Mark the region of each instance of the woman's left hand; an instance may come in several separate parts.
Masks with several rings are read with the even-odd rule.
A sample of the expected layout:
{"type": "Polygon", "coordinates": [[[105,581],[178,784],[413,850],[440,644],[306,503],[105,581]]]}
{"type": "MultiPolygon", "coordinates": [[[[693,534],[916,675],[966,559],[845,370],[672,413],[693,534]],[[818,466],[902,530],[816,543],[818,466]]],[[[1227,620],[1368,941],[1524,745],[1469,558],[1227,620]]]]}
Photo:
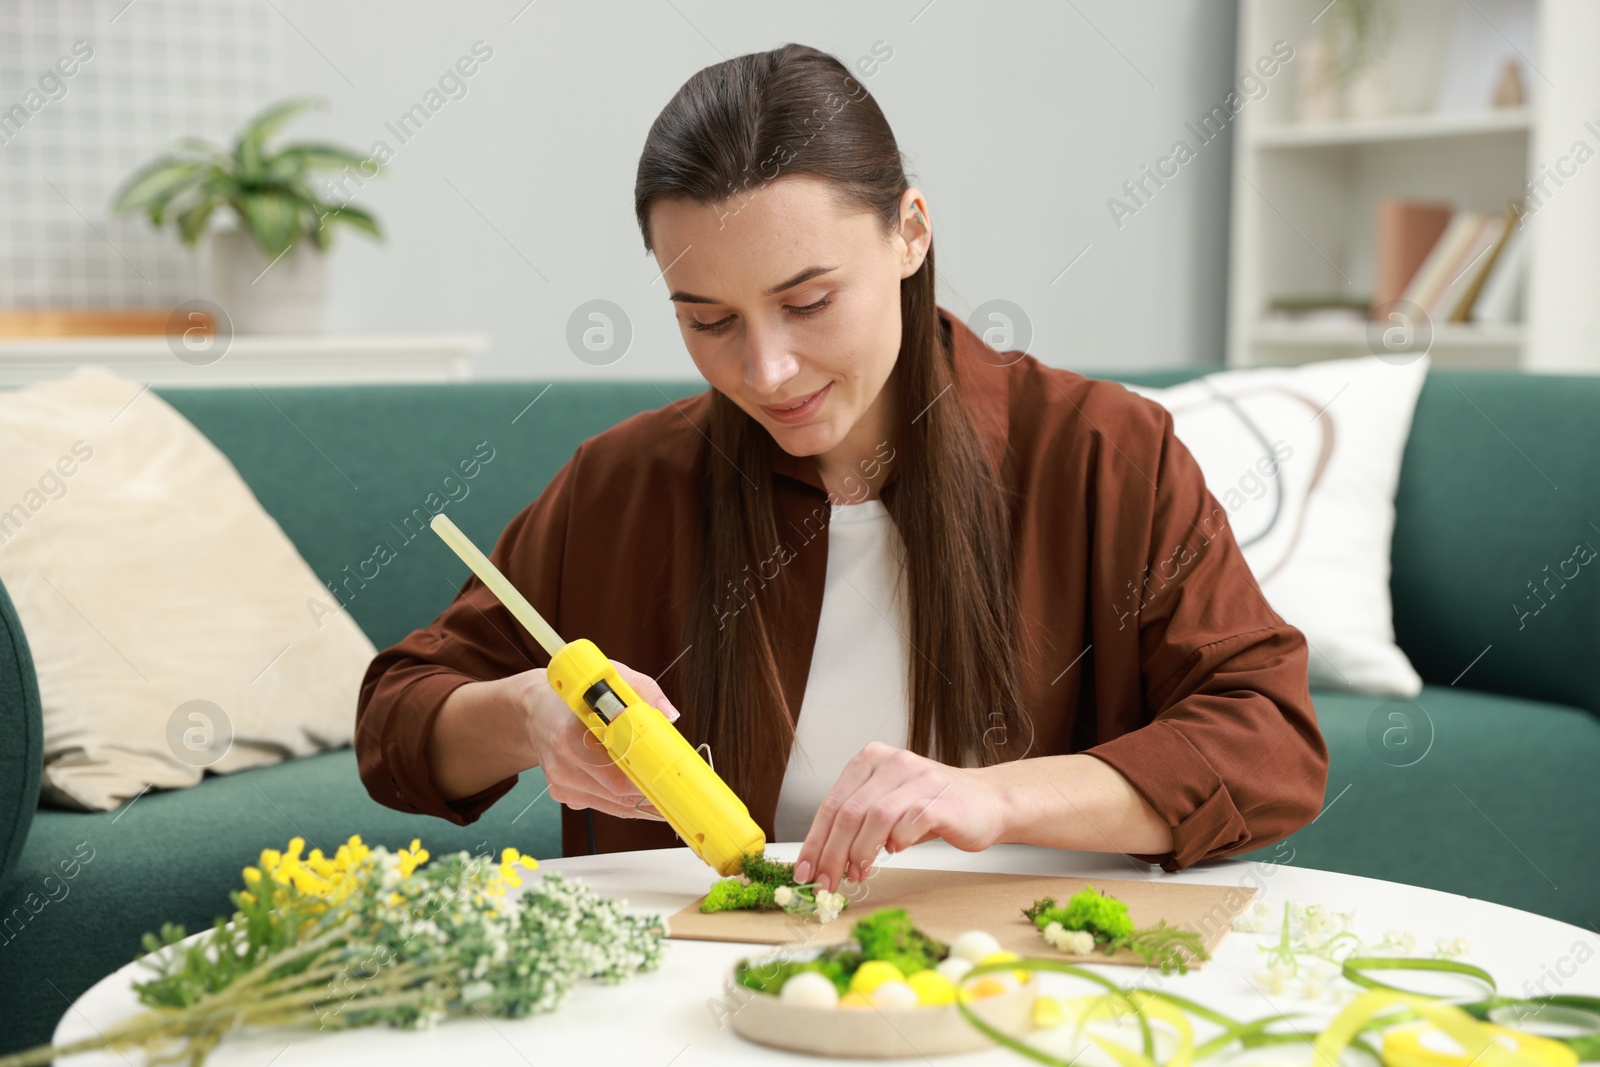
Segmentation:
{"type": "Polygon", "coordinates": [[[875,740],[851,760],[822,803],[797,857],[795,879],[803,884],[814,880],[820,888],[835,890],[843,880],[863,881],[880,851],[894,852],[937,837],[964,851],[980,851],[999,841],[1004,828],[1004,801],[990,783],[995,779],[973,770],[949,766],[875,740]]]}

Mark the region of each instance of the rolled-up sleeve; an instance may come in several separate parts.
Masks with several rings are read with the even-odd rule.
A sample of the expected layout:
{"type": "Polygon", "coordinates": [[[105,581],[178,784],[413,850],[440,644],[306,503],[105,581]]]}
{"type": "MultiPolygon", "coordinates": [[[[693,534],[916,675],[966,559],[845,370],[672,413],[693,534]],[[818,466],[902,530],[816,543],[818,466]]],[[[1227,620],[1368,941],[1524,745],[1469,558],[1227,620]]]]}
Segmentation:
{"type": "Polygon", "coordinates": [[[1303,633],[1286,622],[1268,605],[1235,539],[1226,512],[1207,489],[1198,463],[1174,434],[1171,415],[1163,410],[1160,454],[1148,499],[1149,538],[1123,564],[1171,579],[1137,611],[1138,652],[1146,724],[1083,750],[1113,767],[1134,786],[1172,830],[1172,852],[1135,857],[1170,871],[1272,844],[1307,824],[1320,810],[1327,780],[1328,751],[1312,706],[1307,678],[1308,650],[1303,633]]]}
{"type": "MultiPolygon", "coordinates": [[[[514,774],[470,796],[446,800],[435,787],[426,756],[427,743],[440,710],[453,690],[474,681],[502,678],[549,664],[548,657],[482,582],[470,574],[450,605],[433,622],[379,653],[368,667],[359,693],[354,743],[361,780],[374,800],[397,810],[434,815],[462,826],[475,820],[518,782],[514,774]]],[[[507,525],[488,557],[547,619],[559,619],[563,551],[567,535],[573,474],[582,446],[538,497],[507,525]]],[[[441,542],[436,550],[449,552],[441,542]]]]}

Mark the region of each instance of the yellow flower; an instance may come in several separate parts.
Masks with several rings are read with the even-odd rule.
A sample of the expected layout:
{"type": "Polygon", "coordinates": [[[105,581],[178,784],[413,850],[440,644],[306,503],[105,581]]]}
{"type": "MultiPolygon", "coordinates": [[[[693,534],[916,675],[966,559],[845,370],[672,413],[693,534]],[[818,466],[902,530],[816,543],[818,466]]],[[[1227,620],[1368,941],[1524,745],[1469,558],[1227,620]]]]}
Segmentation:
{"type": "MultiPolygon", "coordinates": [[[[373,850],[363,843],[359,835],[353,835],[329,857],[317,848],[302,858],[305,840],[298,836],[291,839],[285,851],[268,849],[261,851],[259,865],[244,868],[241,874],[248,889],[239,894],[245,904],[255,904],[264,884],[268,890],[266,898],[274,907],[284,906],[291,892],[314,899],[309,902],[302,900],[300,907],[313,916],[344,900],[362,886],[363,875],[373,866],[373,850]]],[[[413,839],[409,847],[396,853],[402,875],[408,877],[430,857],[418,839],[413,839]]],[[[390,892],[390,904],[402,902],[402,893],[390,892]]]]}
{"type": "Polygon", "coordinates": [[[528,869],[536,869],[538,865],[534,857],[520,853],[516,848],[507,846],[502,853],[499,874],[502,885],[496,887],[496,892],[503,892],[505,886],[520,887],[523,883],[516,869],[519,865],[528,869]]]}
{"type": "MultiPolygon", "coordinates": [[[[257,891],[265,878],[277,886],[292,886],[301,893],[332,903],[340,902],[356,888],[363,868],[370,862],[371,850],[355,834],[330,858],[314,848],[308,856],[301,857],[305,842],[301,836],[292,837],[285,852],[267,848],[261,852],[259,867],[244,867],[243,878],[252,891],[257,891]]],[[[402,853],[402,864],[413,867],[428,856],[419,850],[419,841],[413,841],[412,851],[402,853]]],[[[256,899],[256,892],[246,892],[245,899],[252,902],[256,899]]],[[[283,891],[274,889],[275,900],[283,891]]]]}
{"type": "Polygon", "coordinates": [[[401,872],[403,877],[409,877],[415,870],[419,866],[430,858],[430,854],[421,847],[420,839],[414,838],[408,849],[402,849],[398,854],[401,872]]]}

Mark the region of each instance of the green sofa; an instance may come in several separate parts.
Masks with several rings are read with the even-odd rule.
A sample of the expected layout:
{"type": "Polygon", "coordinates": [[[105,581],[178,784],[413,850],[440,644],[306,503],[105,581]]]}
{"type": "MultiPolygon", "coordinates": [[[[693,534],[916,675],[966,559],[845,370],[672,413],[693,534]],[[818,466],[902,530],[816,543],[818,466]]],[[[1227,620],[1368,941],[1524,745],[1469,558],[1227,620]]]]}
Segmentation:
{"type": "MultiPolygon", "coordinates": [[[[1391,879],[1488,899],[1584,925],[1600,925],[1600,855],[1591,836],[1600,798],[1600,573],[1586,566],[1533,618],[1512,609],[1582,541],[1600,547],[1600,379],[1435,370],[1422,391],[1398,489],[1392,580],[1398,640],[1429,684],[1415,704],[1318,691],[1315,704],[1332,752],[1327,808],[1312,825],[1251,858],[1391,879]],[[1384,743],[1395,724],[1409,728],[1402,746],[1384,743]]],[[[225,908],[242,866],[296,834],[326,850],[353,834],[394,846],[420,836],[434,852],[513,845],[541,857],[559,855],[558,811],[536,771],[470,827],[392,811],[367,798],[349,749],[204,781],[194,789],[147,794],[116,812],[92,815],[37,807],[41,728],[37,691],[18,620],[0,595],[0,1053],[47,1040],[72,998],[138,954],[140,935],[168,920],[203,929],[225,908]]],[[[441,488],[456,462],[487,440],[495,454],[448,512],[485,542],[536,495],[579,442],[633,413],[700,390],[701,382],[655,382],[485,383],[255,389],[157,390],[225,452],[321,578],[336,582],[383,541],[395,543],[394,526],[441,488]]],[[[465,571],[443,548],[424,539],[408,545],[349,601],[351,614],[380,649],[429,621],[450,601],[465,571]]],[[[1202,370],[1104,376],[1153,385],[1173,384],[1202,370]]]]}

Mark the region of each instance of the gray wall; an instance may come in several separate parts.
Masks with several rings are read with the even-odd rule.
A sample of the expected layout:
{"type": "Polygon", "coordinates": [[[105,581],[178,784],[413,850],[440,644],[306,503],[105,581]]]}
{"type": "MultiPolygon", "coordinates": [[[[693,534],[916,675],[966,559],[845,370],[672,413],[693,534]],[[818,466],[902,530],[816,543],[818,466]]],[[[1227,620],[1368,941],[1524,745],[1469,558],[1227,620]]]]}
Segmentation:
{"type": "MultiPolygon", "coordinates": [[[[660,108],[692,72],[721,59],[794,40],[828,50],[850,64],[884,41],[894,54],[865,84],[879,100],[933,209],[942,304],[966,317],[988,300],[1010,300],[1032,323],[1030,351],[1051,364],[1074,367],[1181,365],[1223,360],[1230,135],[1209,144],[1133,216],[1115,223],[1106,203],[1228,93],[1234,72],[1235,5],[1214,0],[984,4],[969,0],[761,5],[695,0],[600,3],[455,0],[448,4],[275,0],[270,7],[286,92],[325,94],[332,108],[290,127],[290,135],[337,140],[365,150],[381,139],[395,152],[387,175],[356,191],[353,201],[378,213],[390,236],[381,246],[344,231],[332,262],[329,330],[336,332],[482,331],[493,339],[475,368],[480,376],[554,378],[598,373],[567,350],[566,322],[578,305],[599,297],[623,307],[634,329],[632,348],[603,374],[687,378],[696,374],[631,214],[631,184],[645,133],[660,108]],[[441,74],[482,40],[493,56],[403,146],[387,126],[435,86],[441,74]]],[[[146,32],[177,0],[142,0],[96,31],[108,42],[146,32]]],[[[119,52],[108,46],[84,78],[108,76],[119,52]]],[[[83,194],[86,215],[100,220],[109,191],[83,194]]],[[[122,9],[122,0],[80,7],[103,23],[122,9]]],[[[145,156],[167,142],[151,134],[145,156]]]]}

